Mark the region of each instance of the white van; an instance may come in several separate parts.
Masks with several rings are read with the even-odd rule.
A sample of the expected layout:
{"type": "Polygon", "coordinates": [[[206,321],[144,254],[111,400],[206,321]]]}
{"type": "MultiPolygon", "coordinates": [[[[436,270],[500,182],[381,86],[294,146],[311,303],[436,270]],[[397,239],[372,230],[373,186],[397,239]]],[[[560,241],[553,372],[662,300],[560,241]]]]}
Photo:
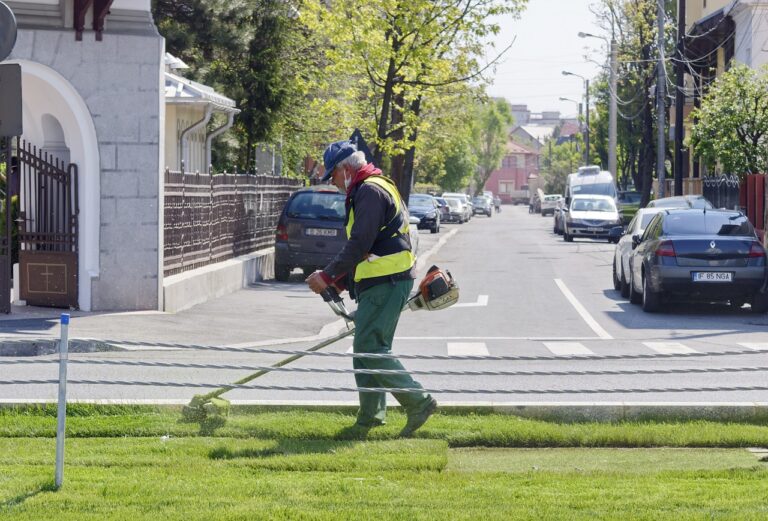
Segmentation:
{"type": "Polygon", "coordinates": [[[565,201],[568,206],[573,196],[580,195],[601,195],[608,196],[615,199],[617,195],[615,180],[610,172],[601,170],[599,166],[594,165],[579,168],[578,172],[570,174],[567,179],[565,193],[565,201]]]}

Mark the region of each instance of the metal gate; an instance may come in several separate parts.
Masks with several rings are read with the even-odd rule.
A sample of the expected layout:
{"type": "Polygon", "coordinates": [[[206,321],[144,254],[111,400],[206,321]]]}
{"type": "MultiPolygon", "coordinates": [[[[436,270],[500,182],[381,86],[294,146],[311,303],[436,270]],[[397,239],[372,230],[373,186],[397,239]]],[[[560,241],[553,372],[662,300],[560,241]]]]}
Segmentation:
{"type": "Polygon", "coordinates": [[[22,140],[18,140],[16,150],[19,190],[19,230],[20,298],[30,305],[72,308],[78,308],[78,174],[76,165],[65,163],[22,140]]]}
{"type": "Polygon", "coordinates": [[[11,237],[10,223],[11,219],[9,213],[5,211],[9,206],[8,202],[11,196],[8,190],[9,183],[7,181],[10,177],[9,173],[12,168],[12,138],[8,137],[0,137],[0,173],[3,173],[6,180],[5,185],[5,192],[2,196],[2,205],[0,208],[0,313],[10,313],[11,309],[11,273],[12,259],[11,242],[8,238],[11,237]]]}

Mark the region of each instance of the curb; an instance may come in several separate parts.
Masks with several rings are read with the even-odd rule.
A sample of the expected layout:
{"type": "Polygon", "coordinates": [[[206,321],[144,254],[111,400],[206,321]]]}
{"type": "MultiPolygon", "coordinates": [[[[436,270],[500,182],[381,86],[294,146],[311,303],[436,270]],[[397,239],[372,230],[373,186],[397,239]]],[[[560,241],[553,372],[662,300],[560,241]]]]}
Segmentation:
{"type": "MultiPolygon", "coordinates": [[[[590,422],[605,423],[635,421],[702,421],[752,423],[768,423],[768,402],[734,402],[730,403],[696,402],[665,404],[646,402],[542,403],[509,402],[501,403],[465,403],[457,402],[440,405],[438,412],[456,415],[481,415],[498,414],[556,423],[579,423],[590,422]]],[[[243,413],[298,410],[309,410],[317,412],[340,412],[354,414],[360,406],[357,402],[337,402],[232,400],[232,411],[243,413]]],[[[149,400],[68,400],[68,404],[87,404],[109,406],[141,406],[176,409],[188,404],[188,400],[169,399],[149,400]]],[[[37,400],[8,399],[0,401],[0,408],[47,405],[58,403],[55,399],[37,400]]],[[[390,406],[390,410],[398,410],[400,406],[390,406]]]]}

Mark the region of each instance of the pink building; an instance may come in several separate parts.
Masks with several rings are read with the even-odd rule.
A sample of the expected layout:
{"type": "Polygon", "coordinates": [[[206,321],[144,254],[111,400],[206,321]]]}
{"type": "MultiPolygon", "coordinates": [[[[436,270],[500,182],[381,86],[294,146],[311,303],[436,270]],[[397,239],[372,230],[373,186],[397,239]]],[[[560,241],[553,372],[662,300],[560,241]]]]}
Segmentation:
{"type": "Polygon", "coordinates": [[[510,203],[513,192],[527,189],[529,175],[537,176],[539,169],[539,153],[522,145],[516,143],[510,140],[507,145],[507,152],[502,161],[501,167],[493,172],[483,188],[489,190],[500,197],[503,203],[510,203]]]}

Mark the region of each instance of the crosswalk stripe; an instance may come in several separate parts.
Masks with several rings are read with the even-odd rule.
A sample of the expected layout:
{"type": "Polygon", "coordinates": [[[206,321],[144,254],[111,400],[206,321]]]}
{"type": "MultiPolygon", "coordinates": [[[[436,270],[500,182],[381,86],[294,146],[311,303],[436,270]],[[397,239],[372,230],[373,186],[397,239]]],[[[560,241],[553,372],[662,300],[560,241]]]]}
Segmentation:
{"type": "Polygon", "coordinates": [[[447,343],[448,356],[486,356],[490,354],[485,343],[447,343]]]}
{"type": "Polygon", "coordinates": [[[697,352],[681,343],[675,342],[644,342],[643,344],[649,348],[661,354],[682,354],[697,352]]]}
{"type": "Polygon", "coordinates": [[[544,342],[544,345],[554,354],[558,356],[583,355],[590,355],[595,353],[582,344],[578,342],[544,342]]]}
{"type": "Polygon", "coordinates": [[[750,349],[757,351],[768,351],[768,343],[740,343],[739,345],[745,348],[750,349]]]}

